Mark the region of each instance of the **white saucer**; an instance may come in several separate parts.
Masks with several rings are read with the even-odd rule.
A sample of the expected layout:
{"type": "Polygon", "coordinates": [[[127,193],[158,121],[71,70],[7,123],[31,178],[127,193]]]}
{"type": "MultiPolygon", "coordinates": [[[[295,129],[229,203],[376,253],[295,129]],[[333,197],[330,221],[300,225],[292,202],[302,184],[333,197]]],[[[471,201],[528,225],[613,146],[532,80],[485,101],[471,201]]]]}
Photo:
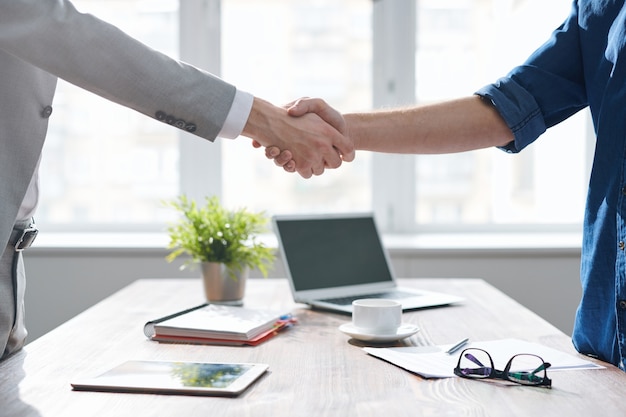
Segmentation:
{"type": "Polygon", "coordinates": [[[357,340],[381,343],[395,341],[406,338],[413,335],[420,330],[417,326],[410,324],[403,324],[397,329],[395,333],[381,335],[373,334],[367,334],[360,331],[350,322],[339,326],[339,330],[357,340]]]}

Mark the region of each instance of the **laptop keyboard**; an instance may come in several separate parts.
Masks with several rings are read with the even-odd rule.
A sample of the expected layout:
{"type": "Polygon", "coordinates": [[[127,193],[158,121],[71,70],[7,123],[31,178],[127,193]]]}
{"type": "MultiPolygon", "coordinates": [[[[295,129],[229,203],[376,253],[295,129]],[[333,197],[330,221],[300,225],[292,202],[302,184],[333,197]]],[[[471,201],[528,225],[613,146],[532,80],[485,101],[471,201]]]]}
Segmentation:
{"type": "Polygon", "coordinates": [[[357,295],[341,297],[319,300],[326,302],[339,305],[350,305],[354,300],[368,298],[384,298],[399,299],[403,298],[414,297],[418,294],[401,291],[393,290],[392,291],[388,291],[370,294],[357,295]]]}

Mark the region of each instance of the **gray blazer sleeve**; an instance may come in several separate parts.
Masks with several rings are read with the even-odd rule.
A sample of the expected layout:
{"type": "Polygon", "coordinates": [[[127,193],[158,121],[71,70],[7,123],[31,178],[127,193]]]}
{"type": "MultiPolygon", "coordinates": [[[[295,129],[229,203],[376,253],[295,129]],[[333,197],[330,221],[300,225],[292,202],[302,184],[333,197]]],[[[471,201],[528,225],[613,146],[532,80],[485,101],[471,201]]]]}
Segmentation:
{"type": "Polygon", "coordinates": [[[235,95],[235,87],[204,71],[168,57],[135,40],[116,28],[88,14],[79,13],[68,0],[0,0],[0,49],[30,64],[80,87],[151,117],[212,141],[223,125],[235,95]]]}

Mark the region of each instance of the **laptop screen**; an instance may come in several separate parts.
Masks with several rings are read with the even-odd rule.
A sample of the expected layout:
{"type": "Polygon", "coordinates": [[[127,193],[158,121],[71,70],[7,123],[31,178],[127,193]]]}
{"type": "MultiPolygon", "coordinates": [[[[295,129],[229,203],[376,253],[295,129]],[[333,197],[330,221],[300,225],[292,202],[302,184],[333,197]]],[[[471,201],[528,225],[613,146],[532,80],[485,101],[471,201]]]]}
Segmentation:
{"type": "Polygon", "coordinates": [[[275,217],[274,222],[282,247],[282,252],[292,277],[294,289],[298,291],[363,284],[393,281],[385,253],[372,215],[360,216],[338,217],[333,215],[328,217],[309,217],[305,218],[287,217],[275,217]]]}

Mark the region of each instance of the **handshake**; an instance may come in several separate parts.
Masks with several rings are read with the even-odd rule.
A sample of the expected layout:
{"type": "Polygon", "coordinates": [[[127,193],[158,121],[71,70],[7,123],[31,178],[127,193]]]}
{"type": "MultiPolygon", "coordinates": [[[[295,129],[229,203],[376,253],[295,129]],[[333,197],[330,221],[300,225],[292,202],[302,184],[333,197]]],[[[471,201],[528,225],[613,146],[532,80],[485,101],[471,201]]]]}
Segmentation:
{"type": "Polygon", "coordinates": [[[326,168],[337,168],[343,163],[354,160],[356,149],[365,151],[404,154],[431,154],[454,153],[493,147],[505,147],[515,140],[513,133],[492,102],[476,95],[443,102],[425,105],[357,113],[341,114],[321,99],[303,98],[282,107],[277,107],[256,98],[242,134],[251,138],[255,147],[265,147],[266,156],[289,172],[296,172],[305,178],[322,174],[326,168]]]}
{"type": "Polygon", "coordinates": [[[346,123],[342,115],[321,99],[302,98],[283,107],[278,107],[255,97],[252,109],[242,134],[253,139],[253,146],[258,148],[263,146],[267,157],[288,172],[296,172],[304,178],[309,178],[313,175],[320,175],[328,168],[338,168],[344,161],[349,162],[355,158],[355,147],[353,141],[349,138],[346,123]]]}

